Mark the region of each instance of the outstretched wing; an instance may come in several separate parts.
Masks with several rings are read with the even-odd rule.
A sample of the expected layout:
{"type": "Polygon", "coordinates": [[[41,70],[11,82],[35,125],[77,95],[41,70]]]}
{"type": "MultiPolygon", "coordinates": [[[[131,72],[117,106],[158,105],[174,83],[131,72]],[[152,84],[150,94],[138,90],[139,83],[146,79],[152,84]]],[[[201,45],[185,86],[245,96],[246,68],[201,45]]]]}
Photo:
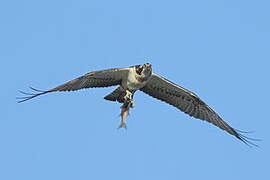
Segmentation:
{"type": "Polygon", "coordinates": [[[225,121],[206,104],[195,94],[188,90],[183,88],[168,80],[158,75],[153,73],[148,82],[141,90],[142,91],[153,97],[163,101],[169,104],[174,106],[184,112],[198,119],[205,120],[226,131],[242,141],[247,144],[248,143],[254,145],[256,145],[248,140],[255,140],[244,136],[225,122],[225,121]]]}
{"type": "Polygon", "coordinates": [[[45,91],[38,90],[30,87],[30,88],[39,93],[27,93],[20,91],[23,94],[28,95],[25,97],[20,97],[16,98],[21,100],[17,101],[20,103],[29,100],[33,98],[50,92],[63,91],[73,91],[85,88],[105,87],[117,85],[121,85],[122,79],[126,78],[129,70],[129,68],[113,68],[115,69],[110,69],[106,70],[96,71],[88,73],[82,76],[67,82],[61,85],[49,90],[45,91]]]}

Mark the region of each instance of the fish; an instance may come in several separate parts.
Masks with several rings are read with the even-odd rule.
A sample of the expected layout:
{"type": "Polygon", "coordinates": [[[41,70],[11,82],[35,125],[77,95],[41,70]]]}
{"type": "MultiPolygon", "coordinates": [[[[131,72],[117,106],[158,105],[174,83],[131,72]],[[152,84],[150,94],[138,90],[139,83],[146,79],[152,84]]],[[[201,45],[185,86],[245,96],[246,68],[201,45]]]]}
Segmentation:
{"type": "Polygon", "coordinates": [[[127,121],[126,119],[129,114],[130,107],[133,107],[133,102],[130,100],[126,101],[125,101],[121,107],[121,115],[120,113],[121,119],[120,124],[118,128],[118,129],[123,128],[125,128],[126,130],[127,126],[127,121]]]}

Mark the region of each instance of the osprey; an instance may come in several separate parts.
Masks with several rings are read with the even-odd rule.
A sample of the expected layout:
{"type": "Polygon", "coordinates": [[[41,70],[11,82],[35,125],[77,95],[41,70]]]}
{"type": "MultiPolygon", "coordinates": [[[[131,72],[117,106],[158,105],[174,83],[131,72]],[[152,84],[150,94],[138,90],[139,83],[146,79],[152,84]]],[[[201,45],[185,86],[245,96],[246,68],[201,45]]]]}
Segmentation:
{"type": "Polygon", "coordinates": [[[24,97],[19,97],[20,101],[17,101],[20,103],[41,95],[53,92],[62,91],[73,91],[85,88],[90,88],[114,86],[119,86],[112,92],[103,98],[110,101],[116,101],[123,104],[121,114],[121,122],[119,128],[126,127],[126,119],[130,107],[134,107],[134,103],[133,96],[136,91],[139,90],[151,96],[167,103],[177,108],[187,114],[195,118],[207,121],[234,136],[246,144],[256,145],[249,140],[257,140],[246,137],[240,133],[242,132],[233,128],[227,123],[212,109],[205,103],[194,93],[152,72],[152,68],[151,64],[147,63],[142,65],[137,65],[126,68],[116,68],[91,72],[63,84],[47,91],[43,91],[30,87],[30,88],[38,93],[27,93],[20,91],[22,93],[28,96],[24,97]]]}

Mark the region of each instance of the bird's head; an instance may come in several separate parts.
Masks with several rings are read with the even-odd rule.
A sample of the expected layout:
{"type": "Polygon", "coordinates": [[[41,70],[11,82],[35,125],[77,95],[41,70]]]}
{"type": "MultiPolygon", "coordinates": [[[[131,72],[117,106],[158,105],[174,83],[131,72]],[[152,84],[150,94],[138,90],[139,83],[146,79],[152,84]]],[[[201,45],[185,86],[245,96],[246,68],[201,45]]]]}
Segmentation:
{"type": "Polygon", "coordinates": [[[152,65],[149,63],[145,63],[147,64],[139,65],[135,66],[136,73],[141,76],[148,77],[150,77],[152,73],[152,65]]]}

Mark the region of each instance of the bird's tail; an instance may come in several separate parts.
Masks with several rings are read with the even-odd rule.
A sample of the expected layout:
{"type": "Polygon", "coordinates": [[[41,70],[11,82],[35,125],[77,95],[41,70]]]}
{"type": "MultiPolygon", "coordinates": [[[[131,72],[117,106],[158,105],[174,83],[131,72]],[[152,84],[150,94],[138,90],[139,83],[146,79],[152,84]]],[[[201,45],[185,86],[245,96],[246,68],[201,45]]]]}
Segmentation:
{"type": "Polygon", "coordinates": [[[111,93],[104,97],[104,99],[111,101],[117,101],[121,103],[125,102],[124,101],[124,97],[126,94],[126,93],[123,89],[122,87],[119,87],[116,89],[111,93]]]}

